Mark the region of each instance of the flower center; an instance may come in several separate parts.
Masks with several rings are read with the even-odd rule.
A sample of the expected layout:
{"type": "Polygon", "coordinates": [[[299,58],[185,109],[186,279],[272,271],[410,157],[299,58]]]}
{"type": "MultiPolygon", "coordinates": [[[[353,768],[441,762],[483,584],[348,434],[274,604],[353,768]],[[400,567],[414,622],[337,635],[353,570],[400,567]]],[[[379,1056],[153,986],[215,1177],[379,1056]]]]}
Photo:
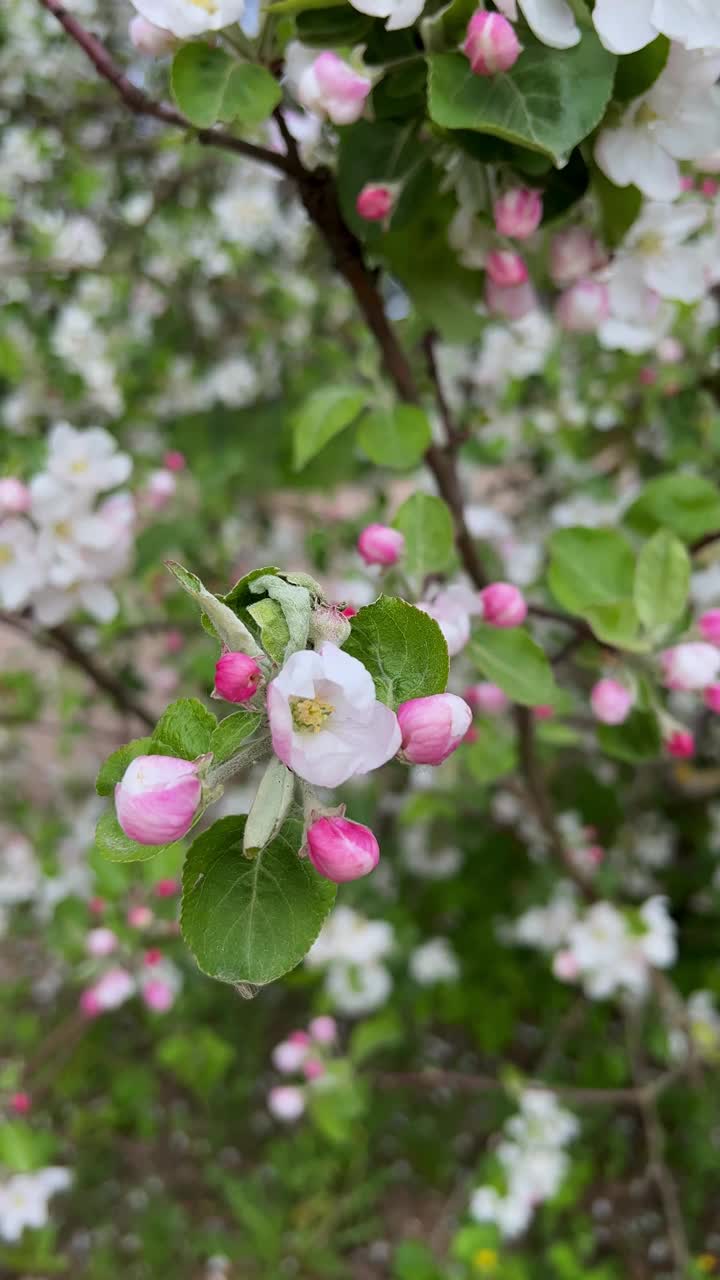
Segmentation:
{"type": "Polygon", "coordinates": [[[217,12],[217,3],[213,0],[190,0],[194,5],[199,8],[210,14],[217,12]]]}
{"type": "Polygon", "coordinates": [[[88,470],[89,466],[88,460],[84,458],[79,458],[71,464],[70,470],[76,474],[83,474],[88,470]]]}
{"type": "Polygon", "coordinates": [[[297,729],[304,732],[315,733],[319,732],[333,713],[335,709],[333,705],[319,698],[305,699],[298,698],[293,701],[292,708],[292,718],[297,729]]]}
{"type": "Polygon", "coordinates": [[[14,558],[14,554],[10,546],[6,544],[0,544],[0,565],[6,565],[12,562],[14,558]]]}
{"type": "Polygon", "coordinates": [[[55,533],[58,538],[69,538],[72,533],[72,526],[70,522],[66,520],[55,522],[53,527],[55,533]]]}
{"type": "Polygon", "coordinates": [[[482,1273],[494,1271],[498,1261],[498,1255],[495,1249],[485,1247],[481,1247],[475,1253],[472,1258],[473,1266],[482,1273]]]}
{"type": "Polygon", "coordinates": [[[654,255],[662,252],[664,248],[664,243],[662,237],[658,231],[648,231],[638,238],[637,246],[643,254],[650,255],[654,255]]]}
{"type": "Polygon", "coordinates": [[[655,110],[647,103],[643,103],[636,112],[634,124],[639,125],[648,125],[653,123],[660,118],[655,110]]]}

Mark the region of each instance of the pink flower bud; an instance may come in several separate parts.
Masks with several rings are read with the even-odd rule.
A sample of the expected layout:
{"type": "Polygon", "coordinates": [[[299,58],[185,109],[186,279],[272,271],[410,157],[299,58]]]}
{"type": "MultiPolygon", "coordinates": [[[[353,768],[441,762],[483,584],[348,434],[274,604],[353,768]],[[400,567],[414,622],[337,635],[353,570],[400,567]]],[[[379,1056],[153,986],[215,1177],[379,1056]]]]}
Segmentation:
{"type": "Polygon", "coordinates": [[[145,496],[152,511],[162,510],[175,495],[177,488],[177,481],[174,473],[166,469],[157,469],[149,475],[145,492],[145,496]]]}
{"type": "Polygon", "coordinates": [[[214,695],[233,703],[242,703],[253,697],[262,678],[262,672],[256,661],[244,653],[236,652],[227,652],[221,656],[216,665],[215,676],[214,695]]]}
{"type": "Polygon", "coordinates": [[[472,71],[477,75],[490,76],[509,70],[517,60],[522,48],[512,25],[503,15],[479,10],[471,17],[467,30],[466,38],[462,48],[470,63],[472,71]]]}
{"type": "Polygon", "coordinates": [[[720,609],[711,609],[702,614],[699,620],[698,624],[700,632],[704,641],[714,645],[720,645],[720,609]]]}
{"type": "Polygon", "coordinates": [[[303,1064],[302,1069],[303,1074],[308,1081],[311,1081],[319,1079],[326,1074],[326,1068],[321,1059],[314,1058],[310,1058],[303,1064]]]}
{"type": "Polygon", "coordinates": [[[164,845],[179,839],[189,830],[199,803],[202,790],[196,763],[167,756],[140,756],[133,760],[115,789],[116,812],[120,826],[128,837],[143,845],[164,845]]]}
{"type": "Polygon", "coordinates": [[[143,962],[146,967],[154,967],[161,963],[162,959],[162,953],[159,948],[149,948],[145,953],[143,957],[143,962]]]}
{"type": "Polygon", "coordinates": [[[278,1086],[270,1090],[268,1097],[268,1108],[273,1116],[277,1119],[284,1122],[291,1122],[300,1118],[305,1109],[305,1098],[302,1088],[296,1086],[289,1085],[285,1086],[278,1086]]]}
{"type": "Polygon", "coordinates": [[[555,708],[549,704],[538,704],[532,708],[533,717],[537,720],[542,721],[553,718],[555,714],[555,708]]]}
{"type": "Polygon", "coordinates": [[[174,1002],[176,993],[171,984],[160,978],[154,978],[149,981],[144,982],[141,989],[142,998],[147,1008],[156,1013],[165,1013],[171,1008],[174,1002]]]}
{"type": "Polygon", "coordinates": [[[84,996],[87,1010],[81,999],[81,1006],[90,1016],[94,1016],[93,1009],[97,1012],[107,1011],[116,1009],[135,993],[135,981],[128,971],[118,966],[107,971],[84,996]]]}
{"type": "Polygon", "coordinates": [[[609,295],[607,285],[591,279],[583,279],[574,284],[561,295],[557,302],[555,312],[559,326],[569,332],[593,332],[607,319],[609,312],[609,295]]]}
{"type": "Polygon", "coordinates": [[[93,897],[88,904],[88,909],[92,915],[99,917],[103,915],[106,907],[105,901],[99,897],[93,897]]]}
{"type": "Polygon", "coordinates": [[[644,386],[653,386],[657,380],[657,373],[652,367],[644,366],[639,370],[638,377],[639,382],[644,386]]]}
{"type": "Polygon", "coordinates": [[[573,953],[568,950],[561,950],[556,953],[553,959],[552,967],[554,976],[562,981],[573,981],[579,976],[579,965],[573,953]]]}
{"type": "Polygon", "coordinates": [[[134,47],[140,52],[153,57],[165,55],[173,51],[177,43],[176,37],[171,32],[152,23],[146,19],[138,15],[129,22],[129,37],[134,47]]]}
{"type": "Polygon", "coordinates": [[[154,914],[150,908],[144,905],[135,905],[128,910],[127,917],[127,922],[130,927],[137,929],[145,929],[153,922],[154,914]]]}
{"type": "Polygon", "coordinates": [[[358,195],[356,202],[356,211],[361,218],[370,221],[385,221],[392,213],[394,201],[393,192],[387,184],[379,183],[366,183],[358,195]]]}
{"type": "Polygon", "coordinates": [[[659,360],[665,364],[676,364],[683,360],[685,353],[685,349],[683,345],[679,340],[672,336],[667,336],[659,341],[656,348],[656,353],[659,360]]]}
{"type": "Polygon", "coordinates": [[[488,254],[485,265],[487,273],[494,284],[503,288],[514,287],[525,283],[528,279],[528,269],[521,255],[511,250],[495,249],[488,254]]]}
{"type": "Polygon", "coordinates": [[[483,606],[483,621],[493,626],[509,628],[521,625],[527,616],[527,605],[522,594],[519,589],[511,584],[503,582],[499,582],[489,585],[480,592],[480,596],[483,606]]]}
{"type": "Polygon", "coordinates": [[[625,685],[611,678],[603,678],[594,685],[591,694],[591,705],[596,718],[603,723],[613,725],[621,724],[627,719],[634,702],[634,695],[625,685]]]}
{"type": "Polygon", "coordinates": [[[307,833],[307,841],[310,860],[319,874],[336,883],[342,883],[360,878],[372,872],[378,864],[380,853],[378,843],[372,831],[361,824],[342,818],[331,818],[325,817],[314,821],[307,833]]]}
{"type": "Polygon", "coordinates": [[[178,472],[184,470],[187,465],[185,455],[181,452],[177,450],[170,450],[165,453],[163,459],[163,464],[166,469],[172,472],[178,472]]]}
{"type": "Polygon", "coordinates": [[[168,898],[176,896],[181,890],[181,883],[177,879],[170,877],[159,879],[154,886],[154,892],[157,897],[162,898],[168,898]]]}
{"type": "Polygon", "coordinates": [[[306,1047],[309,1047],[311,1043],[311,1037],[308,1031],[298,1029],[291,1032],[287,1038],[290,1043],[306,1047]]]}
{"type": "Polygon", "coordinates": [[[501,315],[507,319],[512,321],[521,319],[536,308],[537,300],[534,288],[529,281],[519,285],[504,287],[497,284],[486,274],[485,285],[485,301],[488,308],[493,314],[501,315]]]}
{"type": "Polygon", "coordinates": [[[94,988],[89,988],[81,993],[79,1004],[80,1010],[83,1016],[89,1019],[97,1017],[103,1011],[94,988]]]}
{"type": "Polygon", "coordinates": [[[600,257],[599,246],[589,231],[581,227],[571,227],[554,235],[551,243],[549,269],[552,280],[557,286],[562,287],[569,285],[589,274],[598,263],[600,257]]]}
{"type": "Polygon", "coordinates": [[[96,958],[108,956],[116,949],[118,942],[117,936],[111,929],[99,927],[90,931],[86,937],[85,944],[88,954],[96,958]]]}
{"type": "Polygon", "coordinates": [[[540,224],[543,213],[543,202],[540,192],[527,188],[512,188],[507,191],[494,202],[493,213],[496,228],[499,234],[517,239],[526,239],[534,233],[540,224]]]}
{"type": "Polygon", "coordinates": [[[400,705],[397,715],[402,735],[401,757],[409,763],[418,764],[439,765],[458,747],[469,730],[472,719],[472,710],[463,699],[451,693],[443,693],[409,700],[400,705]]]}
{"type": "Polygon", "coordinates": [[[332,605],[317,605],[312,611],[310,623],[309,637],[315,648],[327,640],[341,648],[351,633],[350,621],[344,612],[332,605]]]}
{"type": "Polygon", "coordinates": [[[30,489],[21,481],[15,477],[9,476],[0,479],[0,516],[23,514],[28,511],[31,503],[31,496],[30,489]]]}
{"type": "Polygon", "coordinates": [[[390,527],[378,523],[374,523],[366,527],[361,533],[358,539],[357,548],[363,560],[369,565],[375,564],[387,567],[396,564],[404,552],[405,546],[405,539],[402,533],[390,527]]]}
{"type": "Polygon", "coordinates": [[[324,1045],[330,1045],[336,1040],[337,1034],[337,1024],[334,1018],[328,1015],[320,1015],[311,1020],[309,1024],[309,1032],[311,1037],[316,1043],[324,1045]]]}
{"type": "Polygon", "coordinates": [[[714,198],[720,190],[720,185],[717,180],[707,177],[700,182],[700,190],[703,195],[710,198],[714,198]]]}
{"type": "Polygon", "coordinates": [[[676,758],[682,759],[693,758],[695,751],[695,745],[693,733],[688,730],[681,729],[677,729],[672,731],[665,741],[665,746],[668,754],[676,758]]]}
{"type": "Polygon", "coordinates": [[[352,67],[332,51],[326,50],[320,54],[301,75],[297,91],[298,102],[306,109],[339,125],[351,124],[362,116],[366,99],[372,87],[371,81],[355,72],[352,67]]]}
{"type": "Polygon", "coordinates": [[[720,684],[711,684],[703,691],[703,700],[706,706],[712,711],[716,713],[720,713],[720,684]]]}
{"type": "Polygon", "coordinates": [[[308,1046],[295,1043],[288,1039],[276,1045],[272,1052],[271,1058],[275,1069],[284,1074],[292,1074],[300,1070],[307,1056],[308,1046]]]}
{"type": "Polygon", "coordinates": [[[680,179],[680,188],[682,192],[687,192],[694,189],[695,183],[693,177],[688,175],[682,175],[680,179]]]}
{"type": "Polygon", "coordinates": [[[504,712],[510,704],[508,698],[500,687],[490,682],[479,682],[465,689],[464,694],[465,700],[476,710],[483,714],[495,715],[504,712]]]}
{"type": "Polygon", "coordinates": [[[714,682],[720,672],[720,651],[713,645],[700,642],[688,642],[673,647],[662,652],[660,658],[664,682],[668,688],[683,691],[702,690],[708,685],[714,682]]]}
{"type": "Polygon", "coordinates": [[[480,737],[478,729],[472,724],[465,734],[462,741],[466,744],[472,745],[478,741],[480,737]]]}
{"type": "Polygon", "coordinates": [[[9,1102],[9,1106],[11,1111],[18,1115],[24,1115],[29,1113],[31,1109],[32,1103],[31,1097],[29,1093],[22,1091],[11,1095],[9,1102]]]}

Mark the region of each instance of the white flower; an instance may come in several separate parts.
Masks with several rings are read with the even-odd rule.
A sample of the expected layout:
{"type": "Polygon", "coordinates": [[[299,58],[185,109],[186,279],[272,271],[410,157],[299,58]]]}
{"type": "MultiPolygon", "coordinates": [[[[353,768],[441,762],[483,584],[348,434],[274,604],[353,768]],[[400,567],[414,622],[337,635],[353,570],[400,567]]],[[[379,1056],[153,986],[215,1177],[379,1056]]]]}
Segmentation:
{"type": "MultiPolygon", "coordinates": [[[[626,276],[630,270],[636,280],[638,273],[642,286],[654,291],[662,298],[688,302],[700,300],[706,289],[706,257],[704,245],[700,242],[685,244],[689,237],[703,226],[707,218],[706,207],[699,201],[684,201],[678,204],[649,202],[644,207],[640,216],[630,229],[614,264],[617,274],[626,276]]],[[[625,288],[633,287],[631,282],[625,288]]]]}
{"type": "Polygon", "coordinates": [[[720,144],[720,113],[718,109],[718,90],[713,87],[718,71],[718,60],[699,53],[689,53],[675,45],[662,73],[647,93],[631,102],[618,126],[601,130],[594,152],[597,164],[611,181],[621,187],[634,184],[647,196],[656,200],[675,200],[681,193],[681,175],[677,161],[695,159],[720,144]]]}
{"type": "Polygon", "coordinates": [[[91,219],[83,215],[77,215],[64,222],[55,239],[53,257],[60,262],[78,266],[95,266],[101,262],[106,252],[106,246],[100,231],[91,219]]]}
{"type": "Polygon", "coordinates": [[[387,969],[379,964],[369,964],[354,966],[335,964],[330,969],[325,980],[325,991],[336,1010],[348,1016],[358,1016],[371,1012],[385,1003],[392,989],[392,978],[387,969]]]}
{"type": "Polygon", "coordinates": [[[578,913],[576,892],[573,885],[567,881],[561,881],[555,890],[553,897],[546,906],[531,908],[517,919],[511,927],[510,935],[516,942],[542,950],[553,951],[562,946],[566,939],[570,928],[577,918],[578,913]]]}
{"type": "Polygon", "coordinates": [[[517,19],[518,5],[532,31],[541,42],[551,47],[563,49],[576,45],[581,40],[581,33],[575,21],[571,7],[565,0],[497,0],[497,6],[505,16],[513,21],[517,19]]]}
{"type": "Polygon", "coordinates": [[[716,0],[634,0],[629,4],[624,0],[596,0],[593,12],[593,22],[602,42],[612,53],[625,54],[637,51],[655,39],[658,34],[663,34],[683,45],[686,49],[720,48],[720,12],[716,0]]]}
{"type": "Polygon", "coordinates": [[[394,712],[376,699],[374,684],[368,671],[360,662],[330,642],[324,642],[317,651],[303,650],[292,655],[268,689],[267,703],[274,750],[285,764],[306,781],[324,787],[336,787],[355,775],[368,773],[384,764],[399,750],[401,739],[400,729],[394,712]]]}
{"type": "Polygon", "coordinates": [[[47,474],[62,485],[93,495],[119,486],[127,480],[132,470],[132,461],[129,455],[118,451],[117,443],[111,434],[102,428],[78,430],[66,423],[59,423],[52,428],[48,440],[47,474]]]}
{"type": "Polygon", "coordinates": [[[628,257],[624,259],[621,268],[619,258],[613,266],[608,285],[610,315],[599,328],[597,334],[600,345],[608,349],[620,349],[636,354],[651,350],[673,324],[673,308],[662,302],[656,291],[648,287],[643,281],[644,265],[642,261],[628,257]]]}
{"type": "Polygon", "coordinates": [[[120,967],[116,967],[107,971],[94,985],[92,989],[98,1008],[104,1011],[114,1010],[122,1005],[135,993],[136,983],[131,974],[126,970],[120,967]]]}
{"type": "Polygon", "coordinates": [[[22,518],[14,518],[0,522],[0,602],[3,608],[13,611],[22,609],[44,582],[44,574],[38,555],[38,542],[36,533],[29,521],[22,518]]]}
{"type": "Polygon", "coordinates": [[[409,969],[413,978],[423,986],[443,982],[451,982],[458,978],[460,971],[459,963],[447,939],[440,937],[436,937],[429,940],[411,953],[409,961],[409,969]]]}
{"type": "Polygon", "coordinates": [[[336,960],[344,961],[349,964],[370,963],[382,959],[392,950],[394,943],[394,930],[388,922],[379,920],[370,920],[348,907],[340,906],[331,913],[306,957],[305,962],[311,968],[323,967],[336,960]]]}
{"type": "Polygon", "coordinates": [[[360,12],[379,18],[387,18],[386,26],[388,30],[392,30],[407,27],[413,24],[423,11],[425,0],[351,0],[352,6],[360,12]]]}
{"type": "Polygon", "coordinates": [[[48,1206],[50,1197],[57,1192],[65,1189],[70,1185],[71,1176],[68,1170],[58,1167],[48,1167],[32,1173],[16,1174],[0,1185],[0,1239],[13,1243],[19,1240],[26,1228],[37,1229],[44,1227],[48,1221],[48,1206]]]}
{"type": "Polygon", "coordinates": [[[511,1239],[519,1235],[530,1225],[533,1209],[530,1199],[517,1194],[513,1196],[508,1195],[502,1196],[494,1187],[484,1186],[479,1188],[473,1193],[470,1203],[470,1214],[476,1221],[496,1223],[503,1237],[511,1239]]]}
{"type": "Polygon", "coordinates": [[[29,841],[18,831],[3,836],[0,842],[0,904],[12,904],[28,900],[33,897],[41,878],[40,869],[33,849],[29,841]]]}
{"type": "Polygon", "coordinates": [[[184,39],[209,31],[216,31],[239,21],[243,14],[245,6],[244,0],[132,0],[133,5],[142,16],[156,26],[169,31],[179,38],[184,39]]]}
{"type": "Polygon", "coordinates": [[[668,914],[665,900],[655,896],[640,907],[636,924],[609,902],[596,902],[568,932],[568,947],[577,967],[585,992],[592,998],[602,999],[616,992],[624,992],[635,997],[642,997],[647,992],[651,966],[665,968],[673,963],[676,955],[675,926],[668,914]]]}

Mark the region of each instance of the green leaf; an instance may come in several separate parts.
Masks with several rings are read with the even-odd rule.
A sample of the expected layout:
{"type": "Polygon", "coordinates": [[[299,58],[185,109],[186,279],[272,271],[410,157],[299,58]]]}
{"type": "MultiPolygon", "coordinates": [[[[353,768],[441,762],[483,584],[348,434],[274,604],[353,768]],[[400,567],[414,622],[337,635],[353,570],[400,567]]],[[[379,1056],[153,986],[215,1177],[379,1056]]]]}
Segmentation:
{"type": "Polygon", "coordinates": [[[410,699],[444,692],[449,674],[449,661],[446,643],[437,623],[426,614],[398,598],[381,596],[376,602],[361,609],[351,620],[351,633],[344,646],[344,651],[362,662],[373,678],[378,698],[393,708],[410,699]]]}
{"type": "Polygon", "coordinates": [[[307,646],[312,606],[310,590],[307,586],[293,584],[283,577],[275,575],[268,575],[253,580],[250,584],[250,591],[254,594],[265,593],[279,605],[288,631],[288,640],[284,653],[284,659],[307,646]]]}
{"type": "MultiPolygon", "coordinates": [[[[203,612],[202,621],[211,634],[216,635],[232,652],[243,652],[252,657],[262,656],[262,651],[247,628],[237,615],[237,611],[228,604],[228,596],[221,600],[206,589],[200,579],[177,562],[169,560],[165,562],[166,566],[187,593],[192,597],[203,612]]],[[[233,592],[251,576],[255,577],[274,570],[259,569],[254,575],[249,575],[233,588],[233,592]]]]}
{"type": "Polygon", "coordinates": [[[358,444],[371,460],[378,465],[401,469],[414,467],[420,462],[432,439],[430,424],[425,413],[415,406],[401,404],[387,409],[379,409],[366,414],[362,420],[358,435],[358,444]]]}
{"type": "Polygon", "coordinates": [[[636,652],[643,652],[649,650],[650,644],[639,635],[639,618],[633,600],[628,598],[600,603],[585,608],[584,615],[598,640],[612,646],[636,652]]]}
{"type": "Polygon", "coordinates": [[[600,206],[602,222],[603,240],[611,247],[617,246],[624,238],[627,232],[639,215],[643,202],[643,196],[640,190],[632,184],[625,187],[618,187],[605,176],[598,167],[591,167],[593,190],[600,206]]]}
{"type": "Polygon", "coordinates": [[[290,639],[290,632],[281,606],[278,601],[267,597],[247,607],[248,612],[259,627],[262,646],[273,661],[279,664],[283,662],[285,653],[290,639]]]}
{"type": "Polygon", "coordinates": [[[262,714],[245,711],[240,711],[223,718],[213,732],[210,740],[209,749],[213,754],[213,764],[223,763],[236,755],[243,745],[256,731],[263,719],[262,714]]]}
{"type": "Polygon", "coordinates": [[[336,886],[316,875],[309,862],[297,857],[302,830],[301,823],[288,822],[276,839],[251,862],[243,856],[244,817],[232,816],[220,820],[194,842],[188,854],[183,875],[182,932],[202,971],[220,981],[264,985],[277,979],[297,965],[310,948],[334,902],[336,886]]]}
{"type": "Polygon", "coordinates": [[[408,574],[417,576],[422,580],[427,574],[445,571],[451,566],[454,555],[454,534],[452,518],[448,507],[441,499],[417,492],[399,508],[392,525],[404,534],[406,545],[403,560],[403,566],[408,574]]]}
{"type": "Polygon", "coordinates": [[[632,597],[634,574],[634,557],[631,547],[621,533],[608,529],[589,529],[582,526],[557,530],[550,539],[550,562],[547,581],[556,600],[571,613],[584,614],[589,607],[632,597]]]}
{"type": "Polygon", "coordinates": [[[642,548],[636,567],[634,589],[635,604],[640,621],[649,629],[663,627],[677,621],[682,615],[686,606],[689,589],[691,567],[688,553],[683,543],[675,536],[666,530],[659,530],[642,548]]]}
{"type": "Polygon", "coordinates": [[[616,58],[603,47],[593,32],[586,31],[581,41],[572,49],[560,50],[549,48],[530,35],[523,35],[523,51],[510,71],[490,77],[477,76],[472,71],[466,57],[459,53],[442,53],[430,56],[429,111],[432,121],[444,128],[473,130],[493,135],[547,155],[557,161],[565,161],[573,148],[591,133],[602,118],[611,96],[616,58]]]}
{"type": "Polygon", "coordinates": [[[463,763],[474,780],[482,785],[486,785],[513,771],[517,764],[517,754],[515,740],[498,728],[496,724],[486,721],[478,727],[478,739],[473,743],[463,748],[463,763]]]}
{"type": "Polygon", "coordinates": [[[109,756],[101,767],[96,780],[96,790],[99,796],[110,796],[114,791],[115,785],[121,780],[129,764],[138,756],[151,753],[160,754],[173,754],[169,751],[163,753],[158,750],[157,743],[153,746],[151,737],[145,737],[133,741],[119,748],[109,756]]]}
{"type": "Polygon", "coordinates": [[[216,717],[204,707],[197,698],[178,699],[168,707],[155,728],[152,739],[153,752],[157,743],[166,744],[172,754],[187,760],[193,760],[209,751],[212,736],[217,726],[216,717]]]}
{"type": "Polygon", "coordinates": [[[346,428],[356,419],[366,403],[367,396],[365,390],[349,385],[337,385],[322,388],[312,393],[296,415],[293,422],[294,464],[296,470],[301,470],[333,438],[346,428]]]}
{"type": "Polygon", "coordinates": [[[170,846],[164,845],[142,845],[127,837],[120,826],[113,809],[108,809],[99,819],[95,833],[95,846],[101,856],[112,862],[148,861],[170,846]]]}
{"type": "Polygon", "coordinates": [[[210,1028],[200,1024],[187,1031],[178,1031],[160,1041],[155,1051],[155,1059],[166,1070],[171,1072],[183,1085],[202,1097],[206,1096],[221,1080],[227,1073],[236,1055],[234,1047],[210,1028]]]}
{"type": "MultiPolygon", "coordinates": [[[[298,14],[297,23],[298,38],[305,44],[319,47],[355,45],[366,38],[372,27],[371,18],[344,5],[316,6],[306,3],[297,5],[292,1],[291,7],[306,10],[298,14]]],[[[274,6],[277,10],[282,11],[282,3],[274,6]]]]}
{"type": "Polygon", "coordinates": [[[0,1124],[0,1166],[4,1166],[6,1170],[12,1173],[26,1173],[48,1164],[50,1158],[55,1148],[55,1141],[51,1134],[35,1128],[20,1119],[0,1124]]]}
{"type": "Polygon", "coordinates": [[[674,533],[685,542],[691,542],[720,529],[720,489],[706,477],[681,472],[661,476],[647,484],[626,514],[625,519],[631,529],[648,536],[661,526],[674,533]]]}
{"type": "Polygon", "coordinates": [[[661,750],[661,735],[656,715],[651,713],[635,710],[621,726],[597,725],[598,744],[605,753],[628,763],[636,763],[657,758],[661,750]]]}
{"type": "Polygon", "coordinates": [[[171,85],[173,96],[179,108],[191,123],[200,128],[208,128],[220,119],[228,123],[237,119],[248,125],[259,124],[269,116],[281,100],[280,87],[270,72],[259,66],[240,63],[224,49],[198,41],[183,45],[174,56],[171,72],[171,85]]]}
{"type": "Polygon", "coordinates": [[[471,656],[481,672],[490,680],[499,685],[514,702],[531,706],[552,703],[557,691],[549,661],[543,651],[526,630],[522,628],[503,629],[481,624],[476,629],[470,648],[471,656]]]}
{"type": "Polygon", "coordinates": [[[626,101],[645,93],[655,82],[667,63],[670,47],[670,40],[665,36],[659,35],[655,40],[636,52],[619,58],[616,72],[613,97],[620,101],[626,101]]]}
{"type": "Polygon", "coordinates": [[[349,1055],[355,1066],[359,1065],[378,1052],[402,1043],[403,1039],[403,1027],[398,1015],[394,1010],[386,1010],[360,1023],[353,1031],[350,1038],[349,1055]]]}
{"type": "Polygon", "coordinates": [[[244,834],[243,850],[246,857],[254,857],[277,835],[287,816],[293,797],[295,781],[295,775],[273,754],[267,765],[247,817],[244,834]]]}

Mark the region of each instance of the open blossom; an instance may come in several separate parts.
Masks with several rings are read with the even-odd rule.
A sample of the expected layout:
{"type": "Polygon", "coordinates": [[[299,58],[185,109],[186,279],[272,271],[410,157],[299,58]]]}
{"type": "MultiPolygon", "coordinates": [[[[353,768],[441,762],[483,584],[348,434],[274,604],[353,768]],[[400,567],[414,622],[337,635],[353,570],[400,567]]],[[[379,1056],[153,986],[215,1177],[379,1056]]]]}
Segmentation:
{"type": "Polygon", "coordinates": [[[534,310],[537,305],[537,297],[532,284],[528,281],[515,285],[505,286],[497,284],[488,273],[486,277],[484,296],[489,311],[496,315],[501,315],[511,321],[518,321],[534,310]]]}
{"type": "Polygon", "coordinates": [[[8,476],[0,479],[0,516],[15,515],[23,514],[28,511],[31,501],[31,496],[28,487],[16,477],[8,476]]]}
{"type": "Polygon", "coordinates": [[[52,1196],[68,1188],[73,1180],[69,1170],[54,1165],[31,1172],[14,1174],[5,1180],[0,1180],[0,1239],[10,1243],[18,1242],[26,1229],[41,1229],[47,1225],[49,1217],[49,1201],[52,1196]]]}
{"type": "Polygon", "coordinates": [[[309,1024],[309,1031],[312,1038],[317,1044],[328,1045],[334,1043],[337,1037],[337,1024],[334,1018],[328,1015],[319,1015],[311,1020],[309,1024]]]}
{"type": "Polygon", "coordinates": [[[201,795],[202,787],[198,776],[196,763],[169,756],[138,756],[129,765],[121,781],[115,787],[115,802],[118,821],[126,835],[139,843],[147,845],[161,845],[180,839],[190,829],[201,795]]]}
{"type": "Polygon", "coordinates": [[[595,267],[599,265],[600,253],[599,246],[589,230],[580,226],[574,226],[557,233],[553,236],[550,247],[549,269],[552,280],[558,287],[565,287],[589,275],[595,267]]]}
{"type": "Polygon", "coordinates": [[[550,47],[562,49],[572,47],[580,41],[581,35],[580,30],[576,23],[572,9],[567,0],[497,0],[497,8],[512,21],[517,21],[519,8],[532,31],[539,40],[550,47]]]}
{"type": "Polygon", "coordinates": [[[460,967],[456,956],[448,940],[442,937],[436,937],[430,939],[412,952],[409,959],[409,970],[414,980],[424,987],[437,983],[454,981],[459,977],[460,967]]]}
{"type": "Polygon", "coordinates": [[[420,602],[417,607],[435,620],[439,625],[446,642],[450,657],[455,656],[464,648],[470,638],[471,616],[482,613],[482,606],[476,593],[461,585],[453,585],[439,592],[429,601],[420,602]]]}
{"type": "Polygon", "coordinates": [[[360,12],[379,18],[387,18],[386,26],[388,30],[393,30],[408,27],[416,21],[423,11],[425,0],[351,0],[353,7],[360,12]]]}
{"type": "Polygon", "coordinates": [[[563,292],[556,305],[556,317],[561,328],[571,332],[594,332],[609,314],[609,295],[607,285],[599,281],[588,279],[584,279],[576,282],[563,292]]]}
{"type": "Polygon", "coordinates": [[[284,1085],[275,1087],[268,1092],[268,1108],[275,1119],[285,1122],[291,1122],[300,1118],[305,1110],[305,1094],[300,1086],[284,1085]]]}
{"type": "Polygon", "coordinates": [[[664,651],[660,656],[664,682],[668,688],[685,691],[700,690],[714,682],[720,672],[720,652],[715,646],[701,642],[691,642],[678,645],[664,651]]]}
{"type": "Polygon", "coordinates": [[[410,700],[400,705],[397,715],[402,735],[402,758],[413,764],[439,765],[453,753],[463,740],[470,727],[472,719],[472,710],[463,699],[451,693],[444,693],[410,700]]]}
{"type": "Polygon", "coordinates": [[[344,818],[323,817],[313,822],[307,833],[308,854],[311,862],[320,875],[336,883],[343,883],[361,878],[374,870],[378,863],[380,854],[378,843],[373,833],[368,827],[344,818]]]}
{"type": "Polygon", "coordinates": [[[131,0],[140,15],[150,23],[182,39],[186,39],[210,31],[217,31],[240,20],[245,9],[245,0],[131,0]]]}
{"type": "Polygon", "coordinates": [[[271,1056],[274,1068],[283,1074],[293,1074],[300,1070],[308,1054],[308,1045],[300,1044],[288,1039],[277,1044],[273,1050],[271,1056]]]}
{"type": "Polygon", "coordinates": [[[514,65],[521,51],[521,45],[511,24],[503,15],[479,9],[475,12],[469,22],[463,49],[475,74],[489,76],[508,70],[514,65]]]}
{"type": "Polygon", "coordinates": [[[307,110],[327,118],[335,124],[344,125],[353,123],[361,117],[364,111],[365,101],[372,87],[370,80],[358,74],[336,54],[329,50],[321,53],[301,74],[297,90],[298,100],[307,110]]]}
{"type": "Polygon", "coordinates": [[[634,920],[609,902],[599,902],[592,905],[581,919],[571,926],[568,933],[568,950],[576,962],[580,979],[587,994],[592,998],[602,999],[618,991],[639,997],[648,991],[651,967],[666,968],[673,964],[676,956],[675,925],[668,913],[665,898],[654,897],[643,903],[634,920]]]}
{"type": "Polygon", "coordinates": [[[379,767],[396,754],[402,740],[395,712],[377,700],[372,678],[362,663],[330,642],[324,642],[317,651],[303,650],[292,655],[268,688],[267,703],[274,750],[278,757],[301,778],[317,786],[336,787],[353,776],[367,773],[379,767]]]}
{"type": "Polygon", "coordinates": [[[128,30],[131,42],[138,51],[149,56],[162,56],[172,52],[176,46],[177,41],[172,32],[159,27],[138,14],[131,20],[128,30]]]}
{"type": "Polygon", "coordinates": [[[703,48],[720,48],[720,11],[715,0],[642,0],[636,0],[630,5],[621,0],[596,0],[593,15],[594,25],[603,45],[615,54],[628,54],[643,48],[662,34],[690,49],[703,48]]]}
{"type": "Polygon", "coordinates": [[[94,957],[104,957],[112,953],[118,945],[117,935],[110,928],[100,927],[90,931],[86,937],[85,944],[88,954],[94,957]]]}
{"type": "Polygon", "coordinates": [[[528,278],[528,269],[522,257],[514,251],[496,249],[489,253],[486,260],[486,271],[493,283],[502,287],[512,287],[525,283],[528,278]]]}

